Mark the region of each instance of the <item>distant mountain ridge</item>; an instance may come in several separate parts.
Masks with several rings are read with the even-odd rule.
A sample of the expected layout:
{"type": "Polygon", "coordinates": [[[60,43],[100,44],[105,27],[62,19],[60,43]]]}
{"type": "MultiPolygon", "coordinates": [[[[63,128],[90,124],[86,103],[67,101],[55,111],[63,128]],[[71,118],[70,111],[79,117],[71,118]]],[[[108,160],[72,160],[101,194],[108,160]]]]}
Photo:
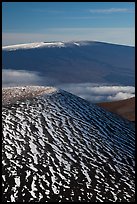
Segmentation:
{"type": "Polygon", "coordinates": [[[81,46],[90,45],[94,43],[100,43],[114,45],[119,46],[123,46],[130,47],[134,48],[134,46],[121,45],[117,44],[108,43],[104,42],[90,41],[71,41],[67,42],[63,41],[54,41],[48,42],[44,41],[46,42],[40,42],[26,43],[11,45],[2,46],[2,49],[5,50],[9,51],[21,49],[26,49],[41,48],[46,47],[50,48],[51,47],[60,47],[58,48],[64,47],[81,46]]]}
{"type": "Polygon", "coordinates": [[[16,87],[3,89],[2,126],[3,130],[2,145],[2,201],[5,202],[94,202],[135,202],[135,133],[134,124],[131,122],[106,111],[101,108],[65,91],[54,88],[40,87],[16,87]],[[21,92],[25,93],[23,98],[21,92]],[[14,102],[11,97],[15,99],[14,102]]]}
{"type": "MultiPolygon", "coordinates": [[[[65,47],[80,46],[87,45],[92,42],[88,41],[83,41],[73,42],[75,41],[69,42],[64,42],[60,41],[62,42],[44,42],[28,43],[22,44],[12,45],[4,46],[3,45],[2,50],[12,51],[15,50],[13,51],[20,49],[26,49],[41,48],[48,47],[46,48],[59,47],[57,48],[65,47]]],[[[94,43],[93,41],[92,43],[94,43]]]]}
{"type": "Polygon", "coordinates": [[[135,48],[133,47],[99,42],[89,41],[81,41],[79,42],[44,42],[34,43],[19,45],[7,46],[3,47],[2,52],[2,69],[25,70],[27,71],[38,72],[41,79],[41,85],[45,85],[56,86],[59,84],[72,83],[106,83],[126,85],[130,85],[134,86],[135,82],[135,48]]]}

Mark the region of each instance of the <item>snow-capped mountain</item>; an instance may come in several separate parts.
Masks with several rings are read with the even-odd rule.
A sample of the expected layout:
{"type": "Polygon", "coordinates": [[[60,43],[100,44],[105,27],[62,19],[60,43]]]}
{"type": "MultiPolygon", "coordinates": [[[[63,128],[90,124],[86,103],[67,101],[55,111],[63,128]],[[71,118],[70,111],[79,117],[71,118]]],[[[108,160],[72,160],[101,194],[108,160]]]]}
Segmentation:
{"type": "MultiPolygon", "coordinates": [[[[81,46],[89,45],[92,42],[87,41],[83,41],[75,42],[71,41],[73,42],[40,42],[32,43],[20,44],[14,45],[4,46],[3,45],[2,50],[9,51],[13,51],[21,49],[26,49],[41,48],[48,47],[46,48],[56,47],[60,48],[62,47],[66,47],[81,46]]],[[[94,43],[93,41],[92,44],[94,43]]]]}
{"type": "Polygon", "coordinates": [[[135,201],[135,135],[134,124],[112,113],[110,113],[76,96],[64,91],[51,87],[17,87],[13,88],[4,88],[2,98],[3,98],[2,117],[3,136],[2,147],[2,191],[3,189],[2,198],[3,202],[66,202],[82,201],[89,202],[103,202],[107,201],[114,202],[128,202],[135,201]]]}
{"type": "Polygon", "coordinates": [[[15,50],[14,51],[16,50],[23,49],[31,49],[35,48],[50,47],[63,47],[66,45],[62,42],[46,42],[48,43],[44,42],[36,42],[38,43],[34,43],[20,44],[7,46],[3,46],[3,48],[1,49],[9,51],[15,50]]]}
{"type": "Polygon", "coordinates": [[[56,86],[61,84],[74,83],[111,83],[125,85],[134,85],[135,77],[135,48],[133,47],[92,41],[75,41],[71,42],[42,42],[23,44],[18,45],[4,46],[2,49],[2,69],[11,70],[23,70],[27,72],[37,72],[39,77],[41,77],[41,81],[36,85],[52,86],[56,86]]]}

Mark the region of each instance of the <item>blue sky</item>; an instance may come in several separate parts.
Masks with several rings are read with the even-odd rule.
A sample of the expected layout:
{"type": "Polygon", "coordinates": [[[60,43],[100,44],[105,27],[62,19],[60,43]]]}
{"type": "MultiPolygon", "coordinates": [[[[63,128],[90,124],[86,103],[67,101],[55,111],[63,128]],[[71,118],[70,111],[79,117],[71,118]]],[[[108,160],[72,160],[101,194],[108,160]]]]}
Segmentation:
{"type": "Polygon", "coordinates": [[[6,45],[34,42],[48,41],[52,41],[91,40],[109,42],[118,44],[122,44],[134,46],[135,42],[135,2],[77,2],[14,2],[2,2],[2,42],[3,46],[6,45]]]}

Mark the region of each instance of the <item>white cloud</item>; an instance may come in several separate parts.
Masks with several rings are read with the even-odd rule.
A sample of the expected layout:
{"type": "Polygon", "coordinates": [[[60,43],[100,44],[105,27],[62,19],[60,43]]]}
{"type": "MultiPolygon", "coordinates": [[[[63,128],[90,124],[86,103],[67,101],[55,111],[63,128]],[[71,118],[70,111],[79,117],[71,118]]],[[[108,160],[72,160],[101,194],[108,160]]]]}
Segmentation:
{"type": "Polygon", "coordinates": [[[120,92],[118,91],[133,93],[135,90],[135,88],[131,86],[96,86],[98,87],[94,86],[96,87],[87,87],[85,88],[93,93],[98,94],[103,94],[107,95],[112,94],[117,94],[117,92],[120,92]]]}
{"type": "Polygon", "coordinates": [[[53,78],[42,75],[41,76],[39,72],[31,71],[22,70],[6,69],[2,69],[2,86],[5,87],[13,86],[30,85],[39,85],[52,86],[56,84],[57,82],[57,80],[53,78]]]}
{"type": "Polygon", "coordinates": [[[125,13],[130,12],[134,12],[134,10],[133,9],[123,8],[108,8],[106,9],[90,9],[89,11],[92,13],[99,13],[104,14],[119,13],[124,13],[127,12],[125,13]]]}
{"type": "Polygon", "coordinates": [[[125,99],[130,98],[135,96],[135,87],[131,86],[107,85],[100,84],[86,83],[82,83],[80,84],[63,84],[58,86],[58,87],[63,89],[80,97],[90,101],[94,103],[96,102],[107,101],[113,101],[125,99]]]}
{"type": "Polygon", "coordinates": [[[2,45],[9,45],[16,44],[33,42],[50,41],[70,41],[75,40],[73,41],[84,40],[89,40],[112,43],[117,44],[133,46],[135,45],[135,28],[131,27],[127,27],[125,28],[50,28],[45,31],[46,30],[41,31],[41,33],[2,33],[2,45]]]}
{"type": "Polygon", "coordinates": [[[37,75],[39,74],[35,72],[30,72],[23,70],[16,70],[8,69],[10,70],[4,69],[2,71],[2,86],[4,87],[8,86],[12,86],[29,85],[38,85],[41,81],[41,77],[37,75]]]}
{"type": "Polygon", "coordinates": [[[120,100],[133,97],[135,96],[135,87],[131,86],[125,86],[111,85],[91,83],[63,84],[57,85],[58,83],[54,80],[56,79],[51,79],[44,76],[42,77],[36,72],[34,72],[22,70],[3,69],[2,72],[2,86],[4,87],[15,86],[32,85],[36,85],[53,86],[53,84],[58,88],[60,88],[92,102],[93,103],[104,101],[109,101],[120,100]]]}
{"type": "Polygon", "coordinates": [[[114,100],[112,101],[116,100],[114,101],[121,100],[133,97],[135,96],[135,94],[126,92],[117,92],[119,93],[115,93],[117,94],[113,96],[108,96],[107,99],[110,100],[114,100]]]}

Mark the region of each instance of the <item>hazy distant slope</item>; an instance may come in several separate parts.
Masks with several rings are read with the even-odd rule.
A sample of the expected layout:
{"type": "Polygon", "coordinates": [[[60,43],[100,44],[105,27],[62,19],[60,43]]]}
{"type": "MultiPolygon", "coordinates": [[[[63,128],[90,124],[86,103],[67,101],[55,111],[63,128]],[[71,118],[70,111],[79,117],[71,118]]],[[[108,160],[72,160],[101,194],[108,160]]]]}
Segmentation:
{"type": "Polygon", "coordinates": [[[23,87],[17,88],[7,89],[3,89],[2,128],[3,126],[2,151],[2,191],[3,189],[2,198],[3,202],[48,202],[52,201],[61,202],[69,201],[102,202],[108,201],[117,202],[128,202],[135,201],[135,134],[134,125],[130,122],[119,117],[114,114],[105,111],[101,108],[86,101],[76,96],[60,90],[45,88],[45,91],[39,87],[23,87]],[[10,100],[4,96],[9,93],[15,98],[20,94],[22,90],[26,93],[27,98],[19,96],[17,102],[12,103],[13,99],[9,104],[5,103],[10,100]],[[38,92],[41,93],[38,97],[38,92]],[[32,97],[27,97],[31,94],[32,97]]]}
{"type": "Polygon", "coordinates": [[[131,121],[135,121],[135,97],[133,98],[131,98],[123,100],[118,101],[108,102],[99,103],[96,105],[98,105],[103,108],[104,108],[109,111],[116,113],[127,119],[131,121]]]}
{"type": "MultiPolygon", "coordinates": [[[[62,83],[83,83],[87,82],[106,83],[110,82],[113,83],[118,83],[126,85],[134,85],[135,75],[134,77],[135,67],[134,62],[135,60],[134,47],[125,46],[105,43],[88,41],[83,41],[79,42],[71,42],[65,43],[61,42],[49,43],[36,43],[21,45],[6,47],[3,48],[2,53],[2,59],[3,61],[2,68],[7,69],[26,70],[31,71],[35,71],[39,72],[42,77],[50,78],[51,84],[49,80],[48,82],[49,85],[56,85],[62,83]]],[[[44,80],[41,82],[44,83],[44,80]]],[[[45,82],[46,85],[46,79],[45,82]]]]}

